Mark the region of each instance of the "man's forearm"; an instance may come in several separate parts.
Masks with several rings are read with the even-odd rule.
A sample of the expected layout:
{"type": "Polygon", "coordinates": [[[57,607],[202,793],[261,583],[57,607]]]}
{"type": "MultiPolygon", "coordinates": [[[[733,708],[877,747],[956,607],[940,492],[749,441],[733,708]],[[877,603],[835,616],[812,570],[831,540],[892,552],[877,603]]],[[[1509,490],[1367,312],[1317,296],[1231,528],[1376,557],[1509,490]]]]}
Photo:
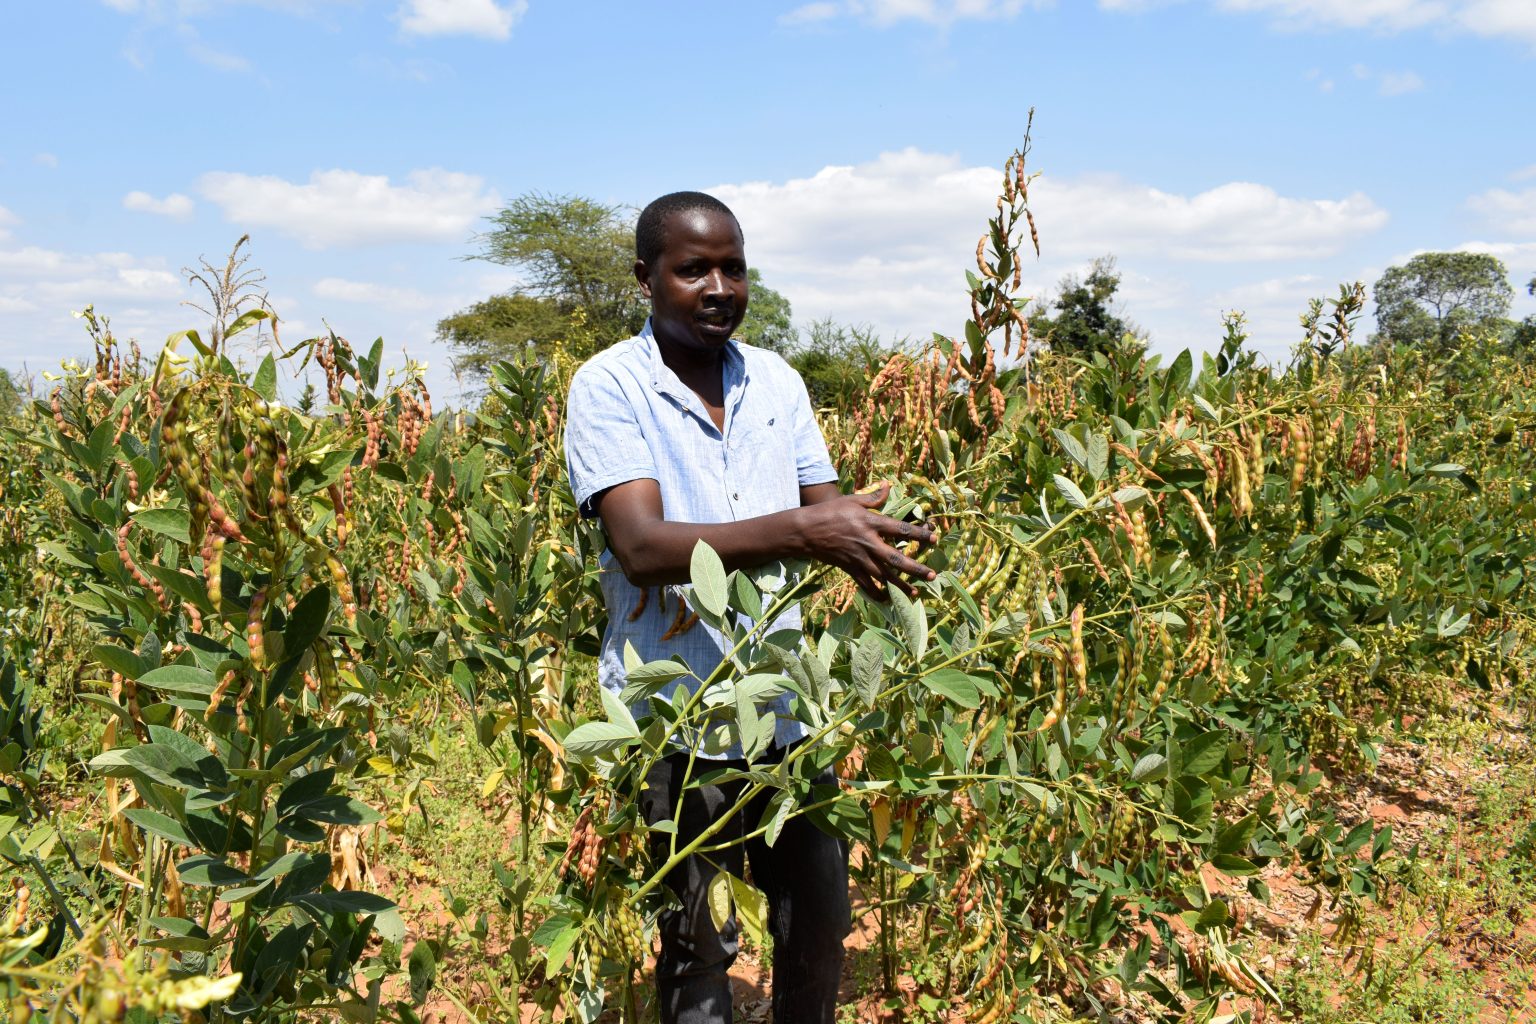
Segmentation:
{"type": "Polygon", "coordinates": [[[719,555],[727,570],[754,568],[778,560],[810,557],[803,528],[802,510],[797,508],[729,523],[703,524],[659,520],[646,524],[633,532],[625,551],[616,547],[615,552],[629,581],[638,587],[689,582],[692,554],[698,541],[703,540],[719,555]]]}

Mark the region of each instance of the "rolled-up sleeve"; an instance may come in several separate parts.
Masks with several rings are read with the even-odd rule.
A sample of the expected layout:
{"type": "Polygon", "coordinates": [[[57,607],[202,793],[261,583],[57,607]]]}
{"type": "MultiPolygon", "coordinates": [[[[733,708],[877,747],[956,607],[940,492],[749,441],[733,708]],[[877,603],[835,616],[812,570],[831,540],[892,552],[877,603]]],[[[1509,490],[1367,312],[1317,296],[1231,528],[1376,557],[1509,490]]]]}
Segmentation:
{"type": "Polygon", "coordinates": [[[569,394],[565,438],[565,455],[571,487],[582,515],[589,518],[597,515],[591,501],[603,492],[619,484],[638,479],[657,479],[656,466],[632,404],[613,375],[602,368],[585,367],[573,376],[569,394]]]}
{"type": "Polygon", "coordinates": [[[795,452],[798,482],[801,487],[838,481],[838,474],[830,459],[824,437],[816,420],[805,384],[799,374],[790,369],[794,399],[793,423],[795,452]]]}

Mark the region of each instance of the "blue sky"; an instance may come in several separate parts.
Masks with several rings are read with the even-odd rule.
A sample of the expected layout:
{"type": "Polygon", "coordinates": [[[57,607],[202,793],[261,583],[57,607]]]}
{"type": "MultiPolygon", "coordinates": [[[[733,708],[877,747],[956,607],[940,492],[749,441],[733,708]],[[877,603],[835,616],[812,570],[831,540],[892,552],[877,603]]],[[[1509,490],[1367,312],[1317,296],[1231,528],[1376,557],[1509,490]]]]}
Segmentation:
{"type": "Polygon", "coordinates": [[[1522,285],[1536,273],[1536,142],[1528,108],[1536,87],[1536,1],[1522,0],[837,0],[804,4],[588,3],[511,0],[62,0],[6,5],[0,13],[0,367],[42,371],[86,350],[74,311],[89,302],[151,350],[170,332],[200,323],[179,270],[204,255],[216,260],[246,231],[289,342],[330,326],[359,344],[383,334],[390,351],[428,361],[438,394],[453,395],[448,353],[432,340],[437,319],[517,281],[509,269],[465,260],[487,215],[524,191],[568,193],[637,206],[673,188],[708,188],[738,210],[751,260],[805,323],[822,316],[872,325],[889,337],[957,332],[966,313],[962,276],[991,207],[998,171],[1035,105],[1035,205],[1044,255],[1025,278],[1036,295],[1107,252],[1119,258],[1124,312],[1164,351],[1217,344],[1222,310],[1246,310],[1258,349],[1277,357],[1289,348],[1305,301],[1428,249],[1477,248],[1503,258],[1518,289],[1516,315],[1536,312],[1522,285]]]}

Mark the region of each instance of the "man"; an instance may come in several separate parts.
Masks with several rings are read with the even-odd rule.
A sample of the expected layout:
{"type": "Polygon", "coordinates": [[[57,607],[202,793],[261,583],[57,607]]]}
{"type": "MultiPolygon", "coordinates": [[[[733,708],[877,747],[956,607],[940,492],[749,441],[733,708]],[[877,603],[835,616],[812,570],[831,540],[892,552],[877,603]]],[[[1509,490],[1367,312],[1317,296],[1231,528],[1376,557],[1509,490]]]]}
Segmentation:
{"type": "MultiPolygon", "coordinates": [[[[882,600],[889,585],[912,590],[904,576],[932,579],[934,574],[894,546],[911,541],[933,543],[932,530],[877,514],[886,492],[843,495],[800,377],[779,356],[733,340],[749,301],[742,229],[727,206],[700,192],[664,195],[645,208],[637,222],[635,275],[653,310],[641,334],[601,352],[576,372],[569,397],[566,450],[572,488],[584,515],[600,517],[609,545],[601,560],[607,620],[599,667],[600,683],[614,692],[623,688],[626,642],[647,662],[680,655],[696,674],[672,685],[696,685],[719,665],[725,652],[720,634],[701,624],[685,630],[665,587],[688,582],[692,552],[700,539],[713,547],[729,571],[800,557],[845,569],[865,591],[882,600]]],[[[730,1024],[731,1002],[727,970],[737,951],[735,921],[717,931],[708,909],[705,888],[720,868],[742,875],[743,846],[755,881],[767,897],[774,946],[773,1005],[778,1024],[832,1024],[848,919],[846,846],[799,815],[789,822],[771,849],[760,837],[705,857],[693,855],[666,880],[683,907],[661,913],[657,985],[663,1024],[730,1024]]],[[[649,823],[672,819],[689,772],[687,753],[659,760],[641,795],[641,809],[649,823]]],[[[742,783],[689,790],[676,823],[680,843],[695,837],[736,801],[742,783]]],[[[805,736],[802,726],[780,712],[771,761],[805,736]]],[[[750,806],[713,839],[717,844],[754,830],[764,807],[750,806]]],[[[800,627],[798,609],[780,619],[775,628],[800,627]]],[[[741,765],[739,748],[708,766],[741,765]]],[[[671,835],[653,832],[657,854],[670,848],[671,835]]]]}

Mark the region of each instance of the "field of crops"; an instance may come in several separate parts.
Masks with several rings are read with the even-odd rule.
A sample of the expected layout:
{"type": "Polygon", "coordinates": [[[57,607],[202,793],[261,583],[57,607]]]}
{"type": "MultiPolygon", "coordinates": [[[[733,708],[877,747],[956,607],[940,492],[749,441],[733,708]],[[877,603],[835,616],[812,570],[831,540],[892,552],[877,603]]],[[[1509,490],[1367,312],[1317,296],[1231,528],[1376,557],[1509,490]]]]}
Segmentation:
{"type": "MultiPolygon", "coordinates": [[[[1028,247],[1027,176],[1016,153],[971,271],[972,317],[960,334],[872,365],[864,406],[824,411],[824,428],[848,487],[895,481],[887,510],[937,524],[936,580],[876,604],[835,571],[798,564],[730,574],[701,546],[688,587],[656,588],[675,633],[709,623],[734,640],[731,656],[690,699],[645,701],[690,668],[673,660],[631,665],[625,702],[598,696],[598,529],[577,519],[561,466],[566,359],[498,367],[478,408],[439,415],[418,376],[382,377],[382,342],[364,351],[331,334],[244,370],[228,354],[267,314],[250,313],[146,358],[88,317],[97,354],[0,427],[0,656],[0,966],[12,1020],[403,1020],[652,1020],[644,969],[668,866],[717,847],[710,833],[654,859],[635,802],[637,779],[675,743],[766,752],[775,722],[759,709],[785,692],[813,738],[782,762],[737,774],[742,802],[769,797],[757,833],[771,842],[796,814],[852,841],[857,914],[849,1020],[1530,1020],[1531,1007],[1493,1000],[1489,963],[1523,1000],[1536,956],[1536,793],[1526,743],[1536,628],[1536,362],[1469,335],[1453,355],[1371,346],[1350,337],[1365,298],[1357,286],[1310,310],[1288,367],[1258,365],[1234,316],[1216,355],[1155,359],[1134,339],[1085,360],[1047,354],[1021,364],[1020,245],[1028,247]],[[1468,809],[1464,831],[1416,828],[1368,807],[1365,794],[1403,791],[1468,809]],[[328,393],[308,415],[278,403],[278,377],[303,361],[321,369],[328,393]],[[806,607],[805,638],[756,629],[793,600],[806,607]]],[[[770,957],[757,890],[722,871],[712,897],[742,919],[755,963],[770,957]]]]}

